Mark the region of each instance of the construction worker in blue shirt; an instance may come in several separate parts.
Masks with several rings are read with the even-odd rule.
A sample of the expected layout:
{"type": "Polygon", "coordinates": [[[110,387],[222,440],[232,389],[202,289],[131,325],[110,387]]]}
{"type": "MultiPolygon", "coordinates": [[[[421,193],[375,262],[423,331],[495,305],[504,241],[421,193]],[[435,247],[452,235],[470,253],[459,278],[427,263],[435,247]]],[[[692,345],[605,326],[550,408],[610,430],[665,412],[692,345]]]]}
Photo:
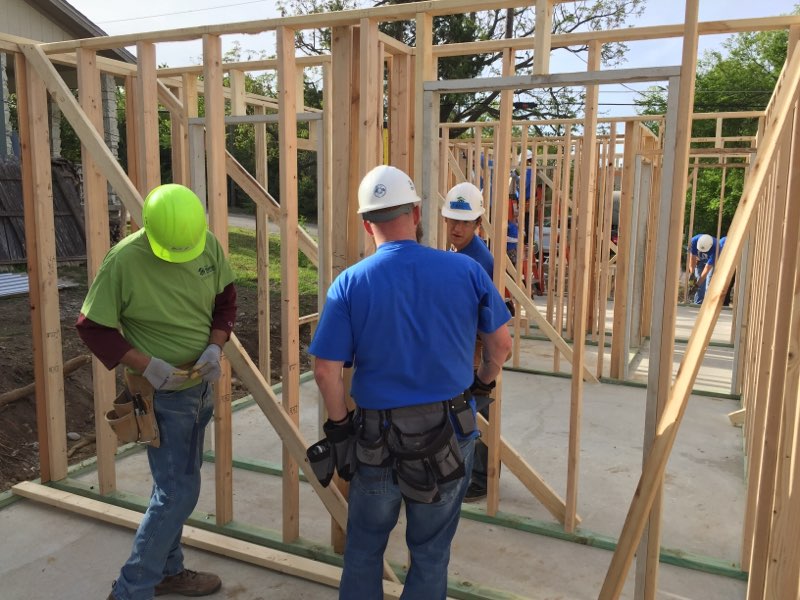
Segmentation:
{"type": "Polygon", "coordinates": [[[375,238],[376,253],[343,271],[332,284],[309,352],[316,357],[314,375],[329,415],[324,429],[330,442],[352,435],[356,440],[358,462],[349,488],[347,536],[339,598],[343,600],[382,600],[383,556],[390,534],[396,524],[402,502],[406,501],[406,541],[412,558],[401,598],[408,600],[445,600],[447,593],[447,571],[451,542],[456,530],[472,463],[475,428],[472,394],[488,394],[510,351],[509,311],[483,268],[468,257],[422,246],[415,241],[416,226],[420,219],[420,199],[409,176],[392,166],[378,166],[365,175],[358,189],[359,210],[367,233],[375,238]],[[354,366],[350,393],[357,407],[355,414],[348,412],[342,370],[347,362],[354,366]],[[418,461],[401,452],[407,442],[423,435],[427,445],[413,456],[425,456],[418,461]],[[476,334],[484,343],[483,359],[477,370],[472,369],[476,334]],[[421,425],[435,415],[435,429],[421,425]],[[435,430],[436,445],[425,436],[435,430]],[[428,467],[414,471],[418,462],[428,467]]]}
{"type": "MultiPolygon", "coordinates": [[[[493,277],[494,257],[477,233],[485,212],[482,193],[476,186],[468,182],[462,182],[451,188],[447,193],[441,213],[445,220],[451,250],[471,257],[483,267],[489,277],[493,277]]],[[[464,498],[465,502],[473,502],[485,498],[487,494],[488,462],[488,447],[479,440],[475,446],[473,467],[471,480],[464,498]]],[[[480,361],[481,351],[481,341],[477,341],[474,360],[476,364],[480,361]]],[[[485,418],[489,418],[489,410],[487,406],[480,412],[485,418]]]]}
{"type": "Polygon", "coordinates": [[[696,290],[694,300],[694,304],[702,304],[713,270],[715,262],[719,254],[720,249],[718,241],[709,234],[698,234],[691,239],[689,253],[689,275],[694,275],[696,282],[696,290]]]}

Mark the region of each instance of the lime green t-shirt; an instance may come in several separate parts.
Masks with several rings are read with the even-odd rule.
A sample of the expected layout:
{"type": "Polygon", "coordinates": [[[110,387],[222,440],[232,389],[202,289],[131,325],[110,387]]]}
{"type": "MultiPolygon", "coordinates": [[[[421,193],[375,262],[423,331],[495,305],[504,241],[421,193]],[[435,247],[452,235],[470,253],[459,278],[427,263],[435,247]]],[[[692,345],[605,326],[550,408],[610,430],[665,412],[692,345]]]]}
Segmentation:
{"type": "Polygon", "coordinates": [[[140,351],[178,366],[196,360],[208,344],[215,298],[235,277],[218,241],[211,233],[207,232],[205,249],[196,259],[183,263],[171,263],[154,256],[144,230],[140,230],[121,241],[107,253],[80,311],[90,320],[108,327],[119,328],[127,341],[140,351]]]}

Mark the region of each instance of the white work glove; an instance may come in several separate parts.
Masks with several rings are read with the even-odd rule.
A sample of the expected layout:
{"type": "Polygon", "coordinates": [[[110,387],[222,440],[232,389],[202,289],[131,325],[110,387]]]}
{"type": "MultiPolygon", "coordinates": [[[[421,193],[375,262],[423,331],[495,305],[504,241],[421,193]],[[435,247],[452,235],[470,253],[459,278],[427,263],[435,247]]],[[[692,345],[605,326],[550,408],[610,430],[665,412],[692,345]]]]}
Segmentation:
{"type": "Polygon", "coordinates": [[[221,348],[216,344],[212,343],[204,350],[191,370],[191,378],[201,377],[204,382],[212,382],[217,380],[221,374],[221,367],[220,363],[221,355],[221,348]]]}
{"type": "Polygon", "coordinates": [[[174,390],[179,388],[189,379],[189,375],[188,371],[182,370],[161,359],[152,356],[142,375],[151,383],[156,390],[174,390]]]}

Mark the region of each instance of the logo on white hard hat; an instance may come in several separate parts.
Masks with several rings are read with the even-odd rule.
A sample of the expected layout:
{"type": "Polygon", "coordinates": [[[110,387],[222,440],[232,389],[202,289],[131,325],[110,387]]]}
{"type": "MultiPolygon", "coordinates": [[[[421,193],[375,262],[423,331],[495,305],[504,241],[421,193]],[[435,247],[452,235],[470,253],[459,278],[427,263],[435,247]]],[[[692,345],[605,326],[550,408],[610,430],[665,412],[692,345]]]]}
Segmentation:
{"type": "Polygon", "coordinates": [[[459,195],[457,198],[449,203],[450,210],[461,210],[468,211],[472,210],[470,205],[468,201],[463,196],[459,195]]]}
{"type": "Polygon", "coordinates": [[[378,198],[384,197],[387,191],[386,187],[382,184],[379,184],[374,187],[373,195],[378,198]]]}

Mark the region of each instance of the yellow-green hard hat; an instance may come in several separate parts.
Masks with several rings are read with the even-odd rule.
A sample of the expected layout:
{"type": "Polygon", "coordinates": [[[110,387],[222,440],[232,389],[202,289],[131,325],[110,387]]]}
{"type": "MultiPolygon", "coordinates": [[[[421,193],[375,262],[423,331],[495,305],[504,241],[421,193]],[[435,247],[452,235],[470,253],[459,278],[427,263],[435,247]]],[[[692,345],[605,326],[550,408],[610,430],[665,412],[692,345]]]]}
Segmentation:
{"type": "Polygon", "coordinates": [[[145,200],[143,210],[144,227],[151,249],[156,256],[166,261],[174,263],[182,263],[190,261],[199,256],[204,251],[207,225],[204,207],[194,192],[185,186],[177,184],[164,184],[153,189],[145,200]]]}

